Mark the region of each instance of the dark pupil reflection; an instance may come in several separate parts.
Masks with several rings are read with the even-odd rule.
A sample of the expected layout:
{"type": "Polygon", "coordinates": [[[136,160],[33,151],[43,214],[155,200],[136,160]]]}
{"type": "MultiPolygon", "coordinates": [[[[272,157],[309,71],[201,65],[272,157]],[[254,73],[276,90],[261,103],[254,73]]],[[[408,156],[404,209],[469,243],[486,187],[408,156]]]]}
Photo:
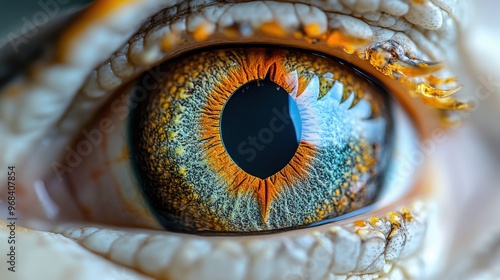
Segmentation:
{"type": "Polygon", "coordinates": [[[242,86],[230,97],[225,105],[221,115],[221,135],[224,146],[233,161],[246,172],[254,176],[264,179],[276,173],[286,166],[295,154],[299,145],[302,128],[300,114],[296,103],[286,91],[275,83],[267,79],[259,81],[252,81],[242,86]]]}

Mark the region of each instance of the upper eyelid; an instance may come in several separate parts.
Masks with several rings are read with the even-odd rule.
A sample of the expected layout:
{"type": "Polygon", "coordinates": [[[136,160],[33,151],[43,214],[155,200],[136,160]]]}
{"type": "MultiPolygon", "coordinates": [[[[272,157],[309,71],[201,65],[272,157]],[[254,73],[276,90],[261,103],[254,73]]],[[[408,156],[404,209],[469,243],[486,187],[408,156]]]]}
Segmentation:
{"type": "MultiPolygon", "coordinates": [[[[272,22],[276,22],[282,29],[287,30],[289,34],[302,31],[306,25],[311,23],[319,25],[319,29],[322,34],[327,34],[333,30],[340,30],[345,37],[364,42],[370,42],[375,43],[389,38],[399,46],[405,52],[420,59],[411,60],[403,55],[395,58],[401,61],[410,60],[411,66],[417,68],[424,58],[436,56],[435,52],[427,55],[417,47],[405,33],[382,28],[376,28],[356,18],[322,10],[313,6],[306,6],[302,4],[276,3],[251,3],[227,4],[223,6],[209,6],[203,9],[199,6],[195,9],[186,5],[176,6],[165,9],[150,18],[129,41],[108,60],[95,69],[91,74],[81,90],[82,99],[89,99],[85,95],[95,97],[105,96],[119,87],[130,79],[157,64],[168,59],[175,52],[183,52],[197,46],[199,41],[205,42],[210,40],[210,36],[218,35],[236,26],[246,25],[255,32],[263,31],[262,26],[269,22],[269,14],[273,15],[272,22]],[[249,19],[240,12],[253,8],[263,12],[249,19]],[[183,41],[184,47],[175,45],[178,42],[169,42],[172,49],[165,49],[164,41],[183,41]],[[200,40],[196,37],[199,29],[207,33],[207,37],[200,40]],[[189,14],[190,9],[199,11],[189,14]],[[202,30],[208,25],[208,30],[202,30]],[[393,37],[388,37],[388,32],[393,37]],[[267,8],[267,12],[261,11],[267,8]]],[[[238,40],[242,41],[244,36],[240,35],[238,40]]],[[[398,28],[405,29],[400,23],[398,28]]],[[[411,28],[407,22],[406,28],[411,28]]],[[[72,111],[76,117],[77,111],[72,111]]],[[[302,36],[308,36],[307,32],[302,36]]],[[[225,38],[220,41],[231,39],[225,38]]],[[[415,27],[413,33],[417,32],[415,27]]]]}
{"type": "MultiPolygon", "coordinates": [[[[207,25],[214,25],[207,33],[216,33],[213,29],[230,28],[236,25],[246,24],[248,28],[259,30],[257,26],[262,25],[269,21],[265,15],[259,20],[258,16],[253,16],[249,26],[245,19],[239,22],[235,19],[229,19],[228,11],[238,5],[227,6],[210,6],[201,12],[194,15],[178,16],[186,13],[177,6],[166,9],[152,17],[126,45],[119,50],[108,60],[94,70],[82,88],[82,92],[92,96],[104,95],[114,90],[129,79],[153,65],[165,60],[172,53],[164,47],[164,41],[169,41],[168,36],[179,37],[174,39],[184,40],[186,38],[196,41],[197,32],[207,25]],[[213,12],[218,9],[222,12],[213,12]]],[[[308,21],[320,26],[321,33],[338,28],[345,36],[374,43],[389,39],[401,45],[407,53],[422,60],[438,56],[443,57],[443,54],[437,54],[435,50],[439,49],[439,45],[426,40],[423,44],[428,53],[421,51],[405,33],[383,28],[375,28],[358,19],[321,10],[316,7],[311,7],[310,15],[317,15],[313,21],[308,21]]],[[[293,13],[286,14],[286,20],[280,20],[276,6],[285,6],[283,3],[270,5],[263,3],[243,3],[239,6],[251,4],[260,5],[261,9],[266,7],[273,15],[273,22],[278,22],[283,29],[299,30],[308,22],[307,17],[296,5],[291,6],[293,13]]],[[[397,27],[401,29],[412,29],[413,34],[418,33],[417,29],[409,26],[407,22],[405,27],[401,26],[397,27]]],[[[191,7],[187,6],[183,7],[188,11],[191,7]]],[[[421,32],[417,37],[425,37],[421,32]]]]}
{"type": "MultiPolygon", "coordinates": [[[[81,79],[87,75],[98,61],[105,60],[104,55],[111,52],[112,46],[108,46],[101,41],[96,43],[104,50],[100,52],[96,49],[93,53],[94,57],[87,56],[83,48],[90,47],[88,41],[85,45],[84,39],[92,32],[101,32],[101,37],[106,36],[102,34],[109,34],[114,43],[108,45],[121,45],[120,41],[129,39],[134,32],[126,29],[126,25],[115,20],[113,23],[101,23],[104,27],[104,31],[100,30],[92,30],[92,26],[88,27],[89,31],[86,32],[82,31],[78,43],[69,39],[76,34],[63,35],[66,41],[63,40],[63,44],[59,44],[59,50],[64,50],[64,47],[75,46],[75,49],[65,49],[66,58],[62,57],[63,64],[54,64],[50,62],[44,67],[49,70],[44,73],[40,73],[33,79],[24,82],[24,87],[21,91],[29,92],[46,93],[44,97],[49,96],[55,103],[59,103],[64,108],[61,112],[47,116],[41,122],[45,121],[45,125],[38,126],[37,128],[44,127],[47,129],[53,127],[58,122],[59,130],[68,135],[75,131],[84,123],[88,120],[81,117],[90,114],[75,110],[75,107],[71,107],[68,102],[72,101],[73,105],[84,104],[76,101],[81,97],[85,97],[82,99],[95,103],[103,102],[108,95],[112,90],[103,91],[99,92],[94,86],[98,85],[95,79],[92,85],[92,78],[88,88],[92,94],[87,97],[79,92],[85,92],[85,88],[79,91],[77,86],[80,82],[74,79],[75,76],[80,75],[81,79]],[[66,77],[73,78],[73,80],[65,81],[61,79],[66,71],[73,72],[73,77],[67,74],[66,77]],[[73,118],[61,114],[65,111],[74,114],[73,118]],[[124,40],[117,37],[120,32],[122,37],[126,37],[124,40]],[[96,97],[94,94],[101,93],[96,97]],[[65,98],[65,102],[60,101],[65,98]]],[[[37,129],[27,120],[33,120],[32,115],[28,114],[25,115],[17,114],[8,115],[7,112],[11,112],[11,110],[1,110],[4,114],[0,116],[2,120],[7,126],[5,127],[7,131],[6,135],[14,135],[20,132],[31,130],[33,136],[37,134],[32,131],[37,129]]],[[[373,34],[378,34],[374,39],[381,39],[381,29],[373,31],[367,24],[362,21],[352,18],[364,26],[360,28],[361,25],[355,30],[351,30],[349,24],[349,20],[346,22],[341,19],[347,19],[347,16],[339,16],[340,20],[333,22],[338,25],[332,27],[354,37],[359,37],[361,33],[368,37],[373,36],[373,34]],[[359,32],[361,29],[366,31],[359,32]]],[[[119,18],[120,13],[130,16],[131,14],[135,15],[140,14],[144,16],[153,10],[151,3],[155,1],[153,1],[143,4],[139,4],[135,3],[135,5],[143,5],[142,9],[134,8],[132,4],[126,7],[122,7],[127,11],[110,11],[108,17],[112,16],[113,12],[117,13],[116,17],[119,18]]],[[[16,150],[22,150],[23,148],[19,147],[12,150],[11,157],[5,157],[5,161],[17,159],[16,150]]],[[[10,102],[6,102],[5,94],[0,96],[1,99],[0,106],[9,106],[10,102]]],[[[28,109],[21,109],[20,112],[32,112],[34,116],[38,111],[33,108],[28,109]]],[[[137,24],[140,20],[136,20],[128,24],[129,27],[137,24]]],[[[5,136],[6,143],[16,142],[5,136]]],[[[104,63],[102,67],[111,69],[108,63],[104,63]]],[[[44,132],[40,130],[37,137],[41,137],[44,132]]],[[[405,36],[399,36],[400,39],[404,41],[405,36]]],[[[404,46],[408,48],[408,43],[403,43],[404,46]]],[[[29,94],[23,93],[22,95],[26,96],[29,94]]],[[[51,107],[55,104],[47,104],[51,107]]],[[[107,73],[106,69],[101,72],[107,73]]],[[[99,18],[94,21],[99,22],[99,18]]],[[[168,5],[163,4],[163,7],[168,5]]],[[[301,26],[296,27],[301,29],[301,26]]],[[[108,71],[107,74],[112,74],[108,71]]]]}
{"type": "MultiPolygon", "coordinates": [[[[268,14],[272,14],[272,22],[278,23],[279,27],[291,33],[302,31],[303,36],[308,36],[305,26],[311,23],[318,25],[321,34],[327,34],[332,30],[340,30],[348,38],[354,38],[352,44],[357,40],[374,43],[389,40],[396,43],[402,50],[394,59],[409,63],[409,68],[420,68],[419,64],[426,64],[429,58],[443,58],[447,47],[441,47],[445,40],[431,30],[427,30],[424,34],[417,24],[412,25],[408,22],[397,19],[391,28],[380,28],[375,26],[379,23],[373,21],[368,24],[357,18],[330,12],[333,7],[327,6],[320,9],[313,6],[306,6],[302,4],[288,4],[272,2],[266,3],[251,2],[238,4],[227,4],[223,6],[211,6],[207,4],[206,8],[179,5],[167,8],[152,17],[129,41],[124,47],[119,50],[108,60],[94,70],[81,90],[90,96],[103,95],[112,91],[131,78],[152,66],[167,59],[172,52],[165,48],[165,41],[185,40],[198,41],[200,28],[207,38],[214,33],[224,33],[219,29],[230,29],[236,26],[246,25],[248,29],[254,29],[254,32],[262,31],[262,26],[269,22],[268,14]],[[247,10],[256,5],[260,5],[258,10],[263,12],[261,16],[245,17],[239,10],[247,10]],[[422,40],[417,48],[412,36],[422,40]],[[201,10],[197,13],[187,14],[191,10],[201,10]],[[243,8],[242,5],[254,5],[243,8]],[[314,19],[307,18],[314,15],[314,19]],[[235,15],[228,16],[231,12],[235,15]]],[[[441,10],[429,1],[429,15],[439,11],[439,17],[422,14],[422,20],[412,20],[432,29],[437,29],[442,25],[441,35],[445,33],[454,33],[456,28],[455,24],[444,24],[443,21],[453,21],[451,17],[447,18],[443,15],[450,10],[445,8],[441,10]]],[[[412,69],[420,75],[427,74],[436,71],[428,69],[418,70],[412,69]]],[[[380,18],[390,16],[387,12],[388,8],[381,5],[380,9],[386,12],[380,18]]],[[[411,19],[416,12],[407,11],[406,16],[411,19]]],[[[342,13],[350,11],[343,6],[342,13]]],[[[460,103],[452,104],[456,107],[461,107],[460,103]]],[[[396,14],[403,12],[394,8],[396,14]]],[[[438,104],[445,108],[449,104],[438,104]]],[[[386,69],[378,70],[386,74],[386,69]]],[[[449,95],[451,91],[440,95],[449,95]]],[[[345,47],[341,44],[334,47],[345,47]]],[[[168,42],[174,45],[178,42],[168,42]]],[[[450,87],[457,86],[452,83],[450,87]]]]}

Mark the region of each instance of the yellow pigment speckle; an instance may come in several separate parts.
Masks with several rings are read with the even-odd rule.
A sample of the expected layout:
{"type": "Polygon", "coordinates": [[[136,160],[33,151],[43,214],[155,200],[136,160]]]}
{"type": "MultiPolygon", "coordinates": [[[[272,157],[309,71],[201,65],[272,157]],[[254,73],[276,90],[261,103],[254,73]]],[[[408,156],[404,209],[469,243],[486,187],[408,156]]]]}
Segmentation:
{"type": "Polygon", "coordinates": [[[365,227],[366,225],[365,221],[361,220],[358,220],[353,223],[353,224],[358,227],[365,227]]]}
{"type": "Polygon", "coordinates": [[[179,99],[186,99],[192,96],[188,94],[186,94],[186,92],[185,88],[181,88],[177,91],[176,96],[176,98],[179,99]]]}
{"type": "Polygon", "coordinates": [[[389,216],[389,220],[391,224],[395,223],[399,223],[401,220],[401,218],[398,213],[394,212],[390,212],[388,216],[389,216]]]}
{"type": "Polygon", "coordinates": [[[286,30],[282,28],[280,24],[276,22],[269,22],[265,23],[260,26],[260,29],[263,33],[267,33],[266,34],[278,37],[285,37],[287,34],[286,30]]]}
{"type": "Polygon", "coordinates": [[[410,211],[406,208],[403,207],[401,210],[402,218],[406,221],[413,221],[413,216],[410,211]]]}
{"type": "Polygon", "coordinates": [[[295,31],[294,33],[293,31],[293,37],[297,39],[301,39],[305,36],[302,35],[304,34],[299,31],[295,31]]]}
{"type": "Polygon", "coordinates": [[[178,114],[174,116],[173,119],[173,123],[178,125],[179,124],[183,123],[182,122],[181,117],[182,119],[182,115],[180,114],[178,114]]]}
{"type": "Polygon", "coordinates": [[[176,93],[177,89],[177,87],[175,86],[173,86],[169,88],[169,94],[174,95],[172,94],[176,93]]]}
{"type": "Polygon", "coordinates": [[[170,131],[168,135],[169,139],[171,139],[175,138],[178,134],[178,132],[176,131],[172,131],[171,133],[170,131]]]}
{"type": "Polygon", "coordinates": [[[334,30],[327,39],[326,42],[328,46],[333,47],[339,47],[343,48],[344,52],[351,54],[358,48],[359,48],[371,42],[367,39],[354,37],[346,35],[340,31],[338,30],[334,30]]]}
{"type": "Polygon", "coordinates": [[[161,44],[160,46],[161,50],[165,52],[171,50],[177,43],[178,37],[179,36],[174,33],[169,33],[161,40],[161,44]]]}
{"type": "Polygon", "coordinates": [[[181,166],[179,169],[179,174],[183,176],[185,176],[187,172],[187,170],[185,166],[181,166]]]}
{"type": "Polygon", "coordinates": [[[375,217],[371,217],[368,219],[368,223],[369,222],[371,226],[375,227],[380,220],[379,217],[373,216],[375,217]]]}
{"type": "Polygon", "coordinates": [[[175,150],[175,154],[178,155],[183,155],[185,151],[182,147],[177,147],[175,150]]]}
{"type": "Polygon", "coordinates": [[[212,23],[205,22],[196,28],[193,34],[193,38],[198,42],[207,40],[215,31],[215,25],[212,23]]]}
{"type": "Polygon", "coordinates": [[[321,35],[322,33],[321,27],[316,23],[309,23],[304,27],[304,31],[308,36],[313,37],[317,37],[321,35]]]}

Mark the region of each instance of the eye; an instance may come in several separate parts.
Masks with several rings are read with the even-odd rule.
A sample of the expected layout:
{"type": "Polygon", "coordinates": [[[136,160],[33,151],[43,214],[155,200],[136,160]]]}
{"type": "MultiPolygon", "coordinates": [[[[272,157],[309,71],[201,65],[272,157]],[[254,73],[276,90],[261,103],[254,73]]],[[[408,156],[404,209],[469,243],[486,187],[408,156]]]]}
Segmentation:
{"type": "MultiPolygon", "coordinates": [[[[231,232],[252,232],[301,227],[335,218],[373,203],[388,181],[384,182],[393,149],[404,156],[410,150],[393,141],[393,119],[391,106],[401,106],[391,99],[390,93],[356,68],[337,59],[299,50],[286,50],[273,45],[262,48],[239,48],[235,46],[186,54],[166,62],[141,77],[125,90],[124,96],[111,102],[90,128],[85,129],[60,162],[52,166],[62,173],[77,160],[82,162],[68,176],[66,187],[75,195],[77,204],[88,212],[100,213],[100,221],[111,224],[140,225],[155,220],[168,230],[192,232],[216,231],[231,232]],[[124,173],[133,174],[125,184],[137,194],[127,205],[147,214],[134,223],[115,215],[120,209],[96,202],[95,198],[106,193],[107,182],[120,178],[124,173]],[[118,126],[111,133],[101,125],[105,119],[118,126]],[[92,151],[92,143],[104,142],[103,154],[92,151]],[[119,103],[129,104],[127,112],[116,115],[119,103]],[[116,161],[107,155],[118,149],[123,152],[116,161]],[[123,139],[117,142],[112,135],[120,135],[123,139]],[[111,174],[101,171],[108,168],[111,174]]],[[[413,130],[409,118],[404,116],[394,123],[406,131],[413,130]]],[[[93,213],[86,213],[90,219],[95,220],[93,213]]],[[[117,183],[117,190],[124,187],[117,183]]]]}
{"type": "MultiPolygon", "coordinates": [[[[289,228],[341,215],[372,202],[377,194],[391,149],[390,142],[392,119],[387,93],[349,66],[316,55],[267,47],[263,48],[213,50],[190,55],[166,63],[157,87],[149,91],[144,105],[138,107],[132,115],[131,136],[132,154],[142,188],[153,211],[168,229],[189,230],[219,230],[243,232],[289,228]]],[[[153,80],[143,76],[142,81],[153,80]]]]}
{"type": "MultiPolygon", "coordinates": [[[[59,180],[67,172],[67,180],[62,182],[76,200],[76,206],[87,220],[127,226],[142,226],[188,232],[253,232],[296,228],[342,218],[346,214],[385,198],[377,196],[385,189],[394,189],[396,183],[386,179],[388,172],[398,172],[397,161],[390,154],[394,151],[401,158],[407,157],[416,144],[411,122],[405,114],[394,121],[392,106],[401,107],[377,81],[353,66],[338,59],[312,53],[307,50],[287,50],[271,45],[264,48],[236,48],[200,51],[169,60],[150,70],[136,82],[124,86],[122,95],[108,103],[94,121],[94,125],[82,131],[60,160],[51,165],[59,180]],[[287,130],[281,135],[272,131],[280,119],[287,130]],[[393,141],[393,121],[397,132],[404,131],[405,136],[393,141]],[[274,98],[268,98],[272,91],[274,98]]],[[[401,194],[412,181],[407,179],[395,189],[401,194]]]]}
{"type": "MultiPolygon", "coordinates": [[[[44,132],[45,140],[53,144],[50,150],[36,149],[32,163],[25,165],[42,175],[42,165],[50,166],[52,178],[44,177],[53,199],[65,207],[61,217],[110,224],[192,232],[221,231],[228,233],[288,230],[333,222],[364,213],[356,210],[372,204],[363,211],[391,207],[417,182],[410,179],[414,167],[401,177],[403,159],[411,157],[418,138],[415,129],[424,137],[432,125],[421,124],[427,113],[432,112],[408,98],[407,92],[440,110],[465,109],[469,106],[448,97],[456,91],[455,80],[431,76],[443,66],[422,59],[429,58],[403,39],[383,40],[387,34],[370,34],[360,22],[350,17],[304,5],[268,4],[274,20],[266,19],[265,13],[250,19],[240,14],[238,19],[230,13],[250,6],[256,9],[261,3],[227,5],[224,16],[221,7],[180,5],[168,8],[150,18],[125,46],[96,68],[87,78],[70,105],[61,113],[53,129],[44,132]],[[285,105],[279,116],[290,120],[290,128],[285,127],[282,145],[272,145],[268,139],[278,137],[271,128],[275,110],[285,105]],[[287,21],[274,12],[291,7],[297,11],[297,19],[287,21]],[[179,10],[193,12],[189,17],[175,17],[179,10]],[[217,23],[201,20],[209,15],[219,18],[217,23]],[[275,96],[271,99],[264,95],[272,89],[275,96]],[[161,82],[149,88],[152,79],[161,82]],[[244,75],[237,73],[236,68],[244,68],[244,75]],[[241,47],[251,41],[255,45],[241,47]]],[[[399,213],[355,223],[356,227],[375,229],[388,240],[403,222],[409,229],[415,220],[409,210],[403,208],[399,213]]],[[[61,42],[60,60],[86,47],[74,44],[69,31],[61,42]]],[[[368,269],[368,265],[359,265],[352,261],[348,271],[368,269]]],[[[364,263],[367,250],[362,249],[356,258],[364,263]]],[[[348,238],[336,230],[333,238],[348,238]]],[[[73,61],[89,66],[82,57],[73,61]]],[[[151,14],[150,9],[143,6],[142,13],[151,14]]],[[[105,50],[106,44],[96,42],[105,50]]]]}

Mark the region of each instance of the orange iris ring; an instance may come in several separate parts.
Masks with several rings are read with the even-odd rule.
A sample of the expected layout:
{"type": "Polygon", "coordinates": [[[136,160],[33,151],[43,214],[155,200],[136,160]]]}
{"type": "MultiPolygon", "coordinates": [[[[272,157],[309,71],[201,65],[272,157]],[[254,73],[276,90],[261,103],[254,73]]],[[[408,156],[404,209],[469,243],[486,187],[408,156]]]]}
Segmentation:
{"type": "Polygon", "coordinates": [[[303,117],[309,115],[305,102],[301,102],[297,99],[304,91],[307,81],[298,76],[296,72],[288,72],[285,67],[283,59],[285,52],[280,50],[270,51],[248,51],[242,60],[238,61],[239,68],[229,70],[225,79],[219,82],[208,97],[207,102],[200,115],[199,121],[201,128],[201,139],[205,139],[203,145],[205,149],[205,157],[211,168],[218,173],[228,187],[229,193],[235,195],[241,194],[245,195],[250,194],[254,196],[260,206],[262,221],[267,224],[272,202],[277,199],[280,192],[295,185],[297,181],[307,176],[310,165],[315,156],[316,149],[314,143],[305,140],[314,138],[309,136],[314,134],[311,129],[315,125],[306,123],[315,119],[303,117]],[[241,86],[252,81],[265,79],[266,77],[287,91],[297,103],[303,124],[301,140],[295,154],[287,165],[275,174],[263,179],[249,174],[243,170],[231,159],[222,142],[220,127],[220,118],[226,102],[235,91],[241,86]]]}

